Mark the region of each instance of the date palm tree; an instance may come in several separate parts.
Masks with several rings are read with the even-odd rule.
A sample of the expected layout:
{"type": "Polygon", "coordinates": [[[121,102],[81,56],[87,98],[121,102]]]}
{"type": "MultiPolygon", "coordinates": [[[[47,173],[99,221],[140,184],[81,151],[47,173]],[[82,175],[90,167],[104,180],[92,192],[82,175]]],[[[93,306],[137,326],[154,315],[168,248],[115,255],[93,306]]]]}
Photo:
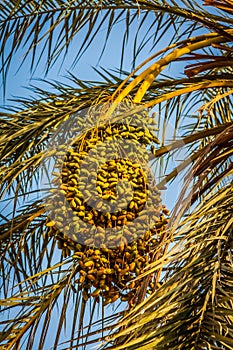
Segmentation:
{"type": "Polygon", "coordinates": [[[91,54],[91,43],[95,41],[98,31],[103,30],[105,37],[99,55],[103,55],[115,26],[122,22],[122,49],[119,55],[121,62],[119,70],[109,71],[104,67],[99,70],[100,82],[78,80],[70,70],[70,84],[51,81],[48,90],[33,86],[37,97],[32,99],[19,99],[15,107],[5,107],[0,114],[0,191],[2,202],[0,230],[1,278],[1,349],[88,349],[94,346],[111,349],[233,349],[233,165],[232,161],[233,147],[232,93],[233,89],[232,59],[233,49],[233,0],[207,0],[203,1],[177,0],[57,1],[2,1],[0,5],[0,48],[3,91],[7,83],[9,69],[17,52],[24,49],[24,60],[31,60],[31,71],[43,60],[47,71],[62,57],[66,57],[71,46],[75,45],[77,54],[73,59],[73,68],[83,54],[91,54]],[[43,189],[36,186],[47,171],[41,165],[44,158],[52,152],[48,146],[51,135],[67,120],[95,105],[121,103],[127,100],[133,101],[138,111],[153,109],[156,115],[160,145],[152,148],[151,159],[162,175],[158,184],[161,189],[183,178],[182,188],[177,199],[171,199],[174,207],[167,227],[154,253],[154,260],[140,272],[141,294],[129,309],[126,303],[118,302],[113,310],[91,299],[85,302],[82,292],[77,286],[77,263],[71,251],[69,256],[56,246],[56,240],[46,222],[47,218],[43,200],[43,189]],[[130,72],[124,71],[125,51],[128,40],[134,43],[133,61],[130,72]],[[172,160],[177,151],[183,151],[183,159],[172,169],[172,160]],[[151,275],[155,281],[152,293],[148,296],[145,292],[151,275]],[[151,55],[136,67],[139,57],[149,47],[151,55]],[[169,125],[173,125],[174,131],[168,143],[166,136],[169,125]],[[178,66],[168,75],[173,66],[178,66]],[[135,21],[139,26],[135,32],[135,21]]]}

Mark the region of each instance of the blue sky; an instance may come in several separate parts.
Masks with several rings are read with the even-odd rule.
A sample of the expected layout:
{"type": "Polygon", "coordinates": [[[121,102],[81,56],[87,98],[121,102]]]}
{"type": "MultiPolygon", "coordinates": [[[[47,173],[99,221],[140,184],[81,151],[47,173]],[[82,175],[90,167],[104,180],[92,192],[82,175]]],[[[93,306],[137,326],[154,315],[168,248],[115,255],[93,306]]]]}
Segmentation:
{"type": "MultiPolygon", "coordinates": [[[[92,67],[100,68],[100,65],[106,69],[117,69],[120,67],[122,47],[122,43],[125,31],[125,22],[120,21],[113,29],[109,37],[104,53],[100,60],[100,52],[102,51],[107,29],[107,24],[100,30],[87,50],[74,67],[72,67],[73,59],[76,55],[80,47],[86,33],[86,28],[84,27],[71,43],[69,50],[64,61],[62,59],[62,54],[51,68],[45,77],[45,69],[46,55],[43,56],[37,68],[32,73],[30,69],[31,61],[31,55],[28,56],[19,70],[18,69],[23,60],[27,46],[16,52],[13,57],[7,77],[6,92],[6,101],[3,101],[3,95],[0,96],[0,107],[8,102],[8,100],[18,96],[23,97],[27,97],[32,95],[32,91],[25,89],[29,88],[31,83],[38,85],[42,84],[33,80],[36,79],[41,79],[65,81],[64,77],[69,70],[80,79],[89,80],[101,79],[98,74],[94,71],[92,67]]],[[[138,29],[140,28],[137,38],[138,45],[145,35],[148,39],[153,32],[153,28],[147,33],[149,27],[155,18],[151,13],[147,18],[145,24],[140,27],[141,23],[141,16],[137,17],[131,25],[124,56],[124,62],[123,69],[130,71],[132,67],[134,44],[134,39],[138,29]]],[[[156,52],[168,44],[173,34],[173,28],[166,29],[166,33],[150,53],[150,50],[153,43],[153,36],[149,43],[145,46],[138,56],[136,65],[140,63],[150,55],[156,52]]],[[[177,69],[172,70],[168,67],[167,74],[177,74],[177,69]]],[[[39,53],[41,46],[38,46],[39,53]]],[[[2,87],[1,80],[0,81],[0,87],[2,87]]]]}

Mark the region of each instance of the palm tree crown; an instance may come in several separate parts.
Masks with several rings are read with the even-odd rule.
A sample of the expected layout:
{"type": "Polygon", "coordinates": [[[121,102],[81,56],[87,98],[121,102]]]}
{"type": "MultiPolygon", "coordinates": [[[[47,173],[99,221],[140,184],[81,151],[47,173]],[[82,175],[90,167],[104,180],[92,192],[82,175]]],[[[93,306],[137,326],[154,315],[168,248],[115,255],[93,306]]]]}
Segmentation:
{"type": "Polygon", "coordinates": [[[3,1],[0,5],[0,48],[3,95],[8,81],[8,73],[17,52],[25,52],[21,68],[30,60],[32,73],[42,63],[46,72],[67,57],[73,44],[76,49],[67,83],[50,81],[48,89],[32,86],[36,98],[18,99],[15,106],[2,108],[0,130],[0,192],[2,203],[0,242],[1,267],[2,315],[0,336],[2,349],[88,349],[95,345],[110,349],[233,349],[233,343],[233,231],[233,207],[232,166],[233,140],[232,104],[233,0],[212,0],[198,1],[182,0],[56,1],[52,0],[43,2],[3,1]],[[80,199],[76,184],[81,171],[79,167],[84,157],[96,144],[88,145],[94,140],[119,140],[125,136],[131,141],[141,145],[138,152],[149,152],[149,161],[156,174],[155,195],[182,180],[178,198],[170,199],[173,208],[170,215],[159,198],[154,206],[144,208],[148,192],[137,162],[122,155],[114,164],[107,160],[98,174],[99,194],[109,202],[116,200],[115,183],[128,179],[138,191],[130,205],[130,214],[126,211],[117,216],[109,212],[103,215],[94,211],[80,199]],[[122,23],[120,62],[119,70],[109,70],[105,67],[96,69],[101,81],[84,81],[77,78],[72,70],[83,56],[91,53],[91,44],[95,41],[100,30],[104,31],[104,39],[97,60],[107,51],[111,33],[122,23]],[[98,227],[114,229],[113,225],[129,225],[128,236],[122,236],[110,246],[100,241],[101,231],[96,241],[90,234],[87,241],[80,242],[85,228],[74,229],[79,238],[79,243],[66,234],[72,225],[62,223],[62,230],[54,224],[53,211],[61,218],[62,210],[66,213],[76,211],[90,223],[98,220],[98,227]],[[52,182],[49,170],[54,157],[59,164],[60,155],[62,166],[52,182]],[[134,234],[130,225],[144,209],[146,214],[134,234]],[[133,48],[133,63],[127,62],[126,48],[129,40],[133,48]],[[149,223],[148,216],[153,222],[153,227],[139,234],[142,224],[149,223]],[[58,198],[43,184],[59,186],[58,198]],[[143,62],[137,63],[149,47],[150,53],[143,62]],[[65,195],[72,210],[65,208],[62,199],[65,195]],[[113,178],[114,172],[118,174],[117,182],[113,178]],[[173,132],[171,136],[168,129],[172,126],[173,132]]]}

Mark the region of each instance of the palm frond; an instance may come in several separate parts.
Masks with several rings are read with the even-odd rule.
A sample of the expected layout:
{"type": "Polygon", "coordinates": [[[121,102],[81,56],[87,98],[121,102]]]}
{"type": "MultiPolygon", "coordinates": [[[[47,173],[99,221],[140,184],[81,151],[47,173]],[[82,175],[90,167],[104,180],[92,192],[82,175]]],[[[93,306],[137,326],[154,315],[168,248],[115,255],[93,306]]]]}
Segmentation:
{"type": "MultiPolygon", "coordinates": [[[[128,314],[119,325],[121,329],[119,333],[112,338],[122,337],[122,345],[111,348],[122,349],[126,346],[130,349],[162,349],[166,348],[173,349],[192,349],[207,348],[216,349],[220,347],[231,349],[232,342],[232,260],[232,187],[230,182],[226,186],[200,204],[199,208],[182,222],[174,239],[180,241],[172,248],[173,256],[173,261],[169,262],[166,268],[167,273],[161,286],[154,294],[128,314]]],[[[156,265],[149,268],[156,269],[156,265]]]]}
{"type": "MultiPolygon", "coordinates": [[[[134,63],[136,58],[144,47],[146,45],[153,43],[152,48],[160,38],[166,34],[166,28],[173,26],[176,33],[176,39],[180,40],[185,32],[183,25],[176,25],[177,18],[182,18],[187,31],[187,20],[192,21],[190,25],[192,34],[195,30],[195,26],[199,23],[226,36],[230,36],[225,30],[221,22],[222,18],[197,7],[194,7],[192,2],[184,2],[185,8],[180,8],[178,3],[174,2],[170,5],[163,1],[127,1],[123,0],[116,3],[110,1],[92,2],[85,2],[77,0],[64,2],[54,1],[39,3],[19,2],[21,3],[9,2],[2,2],[0,9],[1,13],[0,22],[0,29],[2,33],[0,44],[0,51],[3,64],[1,69],[4,80],[13,56],[18,50],[24,49],[25,54],[24,59],[31,53],[31,69],[37,66],[42,58],[46,56],[47,70],[58,59],[61,54],[66,54],[73,39],[79,35],[79,47],[76,54],[73,59],[74,64],[84,54],[96,37],[98,32],[103,28],[107,27],[104,49],[109,39],[112,30],[118,23],[125,22],[125,30],[123,35],[122,54],[122,60],[129,30],[135,25],[135,21],[141,16],[141,23],[137,31],[142,30],[143,24],[147,22],[148,13],[153,14],[153,19],[150,29],[139,44],[138,42],[138,34],[135,35],[135,48],[134,63]],[[81,35],[85,28],[85,36],[81,35]]],[[[225,23],[232,24],[232,18],[226,18],[225,23]]]]}

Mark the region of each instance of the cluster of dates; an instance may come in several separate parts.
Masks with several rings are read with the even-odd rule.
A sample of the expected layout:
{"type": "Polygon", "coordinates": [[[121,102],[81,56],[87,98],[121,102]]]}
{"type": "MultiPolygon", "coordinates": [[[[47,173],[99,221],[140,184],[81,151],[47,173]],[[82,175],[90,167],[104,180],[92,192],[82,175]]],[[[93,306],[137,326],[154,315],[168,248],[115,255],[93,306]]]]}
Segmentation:
{"type": "MultiPolygon", "coordinates": [[[[148,162],[148,155],[145,148],[158,141],[155,137],[151,118],[146,117],[141,121],[133,123],[126,119],[122,122],[109,123],[92,128],[79,137],[68,149],[60,153],[63,157],[60,163],[60,172],[53,172],[55,189],[51,190],[53,194],[47,206],[49,213],[47,224],[50,229],[50,234],[56,237],[65,257],[74,251],[73,258],[77,265],[78,278],[76,280],[85,300],[92,296],[98,301],[102,296],[104,305],[114,302],[119,298],[128,302],[133,305],[140,286],[140,280],[134,280],[149,263],[168,221],[166,217],[170,212],[161,204],[160,193],[155,185],[148,187],[151,180],[142,163],[148,162]]],[[[153,288],[153,282],[148,287],[148,294],[153,288]]]]}

